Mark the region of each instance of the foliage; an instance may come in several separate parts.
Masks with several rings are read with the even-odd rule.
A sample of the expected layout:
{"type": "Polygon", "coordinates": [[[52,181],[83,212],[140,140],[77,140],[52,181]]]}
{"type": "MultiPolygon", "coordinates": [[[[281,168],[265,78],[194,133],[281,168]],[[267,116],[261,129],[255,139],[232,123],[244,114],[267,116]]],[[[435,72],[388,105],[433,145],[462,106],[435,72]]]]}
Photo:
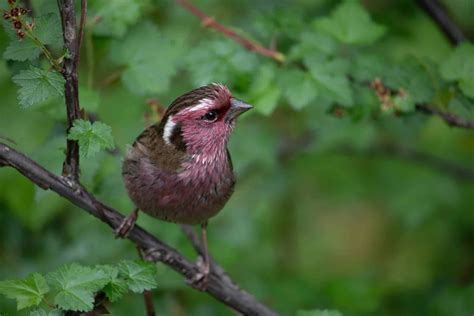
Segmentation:
{"type": "Polygon", "coordinates": [[[80,311],[84,312],[91,311],[94,306],[94,297],[102,290],[111,302],[119,300],[128,290],[138,293],[156,288],[157,284],[155,279],[156,269],[154,264],[142,261],[128,261],[124,260],[117,265],[82,266],[77,263],[65,265],[55,271],[48,273],[45,277],[37,272],[24,279],[11,280],[0,282],[0,293],[17,301],[17,309],[19,310],[48,303],[48,296],[54,303],[55,309],[48,312],[41,309],[32,311],[30,315],[51,315],[62,314],[61,311],[80,311]]]}
{"type": "MultiPolygon", "coordinates": [[[[66,135],[62,63],[70,54],[62,48],[62,32],[55,1],[32,1],[35,26],[20,40],[8,19],[0,29],[0,142],[14,141],[16,147],[60,175],[67,138],[80,141],[81,181],[102,201],[127,213],[133,208],[121,181],[121,159],[128,145],[176,97],[197,86],[213,82],[224,82],[236,96],[256,107],[240,118],[229,144],[238,181],[234,195],[223,211],[210,222],[210,252],[238,283],[283,315],[461,315],[474,309],[472,238],[474,229],[472,163],[474,156],[472,131],[448,126],[441,116],[420,112],[421,104],[466,120],[474,120],[474,44],[469,40],[456,47],[450,44],[436,24],[412,1],[341,0],[299,1],[192,1],[208,15],[248,39],[269,48],[271,42],[286,60],[282,64],[251,51],[219,32],[203,27],[203,23],[172,1],[90,0],[80,59],[79,96],[83,116],[66,135]]],[[[166,268],[123,259],[136,257],[136,250],[127,242],[114,240],[109,228],[79,211],[52,192],[40,190],[10,168],[0,168],[0,281],[0,312],[4,314],[59,315],[65,310],[90,310],[97,293],[106,295],[112,315],[143,314],[143,298],[133,294],[157,287],[154,303],[163,315],[227,315],[227,308],[189,289],[178,275],[166,268]]],[[[193,258],[189,245],[177,226],[141,216],[138,223],[193,258]]],[[[463,0],[443,1],[467,35],[474,34],[474,25],[463,0]]],[[[22,17],[25,23],[34,22],[30,14],[22,17]]],[[[0,0],[0,8],[8,9],[7,1],[0,0]]]]}
{"type": "Polygon", "coordinates": [[[68,139],[79,141],[80,151],[80,155],[85,158],[89,158],[93,156],[102,149],[113,149],[114,145],[111,127],[101,122],[96,122],[92,123],[84,120],[77,120],[73,123],[73,127],[69,130],[68,139]]]}

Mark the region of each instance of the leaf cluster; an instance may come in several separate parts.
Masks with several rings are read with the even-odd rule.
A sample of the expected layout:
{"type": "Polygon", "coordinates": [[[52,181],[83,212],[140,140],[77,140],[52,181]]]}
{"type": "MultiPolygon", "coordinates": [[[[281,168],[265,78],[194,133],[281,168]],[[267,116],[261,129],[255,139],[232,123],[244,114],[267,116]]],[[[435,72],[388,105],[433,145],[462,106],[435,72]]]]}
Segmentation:
{"type": "Polygon", "coordinates": [[[121,298],[129,291],[139,293],[156,288],[156,269],[155,264],[142,261],[129,261],[125,260],[113,265],[83,266],[77,263],[65,265],[45,275],[34,273],[23,279],[0,281],[0,293],[11,299],[16,300],[18,310],[53,304],[54,310],[48,312],[43,309],[32,310],[30,315],[62,315],[64,311],[74,311],[87,312],[93,310],[97,294],[103,291],[108,301],[115,302],[121,298]]]}

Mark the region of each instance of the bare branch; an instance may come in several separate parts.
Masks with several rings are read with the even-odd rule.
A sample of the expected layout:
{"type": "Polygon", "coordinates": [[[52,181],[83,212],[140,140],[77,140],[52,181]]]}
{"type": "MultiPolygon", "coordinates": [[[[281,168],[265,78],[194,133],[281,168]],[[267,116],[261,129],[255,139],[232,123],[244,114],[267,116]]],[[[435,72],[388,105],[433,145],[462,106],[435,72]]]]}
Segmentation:
{"type": "Polygon", "coordinates": [[[438,26],[445,34],[447,36],[451,43],[456,45],[466,40],[466,38],[461,30],[443,9],[440,3],[436,0],[417,0],[418,5],[430,15],[430,16],[438,26]]]}
{"type": "Polygon", "coordinates": [[[417,104],[416,109],[427,114],[430,114],[438,116],[446,122],[450,126],[463,128],[468,129],[474,129],[474,122],[463,118],[451,113],[438,109],[432,105],[424,104],[417,104]]]}
{"type": "Polygon", "coordinates": [[[218,22],[212,17],[206,14],[187,0],[176,0],[176,3],[200,19],[204,27],[209,27],[214,29],[222,33],[226,36],[236,41],[245,48],[249,50],[257,53],[264,56],[269,57],[280,63],[285,62],[285,55],[273,49],[269,49],[262,46],[262,45],[240,35],[218,22]]]}
{"type": "Polygon", "coordinates": [[[81,0],[81,12],[79,30],[79,35],[77,47],[77,53],[75,57],[75,62],[76,68],[79,64],[80,58],[80,50],[82,43],[84,35],[84,31],[87,13],[87,0],[81,0]]]}
{"type": "MultiPolygon", "coordinates": [[[[117,211],[99,201],[81,185],[75,182],[71,182],[68,178],[58,176],[53,174],[26,156],[5,144],[0,143],[0,165],[13,167],[34,183],[44,189],[50,189],[74,204],[105,223],[115,231],[125,217],[117,211]]],[[[146,260],[162,262],[189,280],[194,279],[199,272],[198,267],[182,256],[178,251],[164,243],[139,226],[135,226],[127,237],[139,247],[145,251],[146,260]]],[[[211,271],[205,292],[226,305],[245,315],[276,315],[276,313],[258,301],[250,294],[242,290],[227,277],[223,277],[219,272],[211,271]]],[[[217,271],[223,270],[219,266],[217,271]]]]}
{"type": "MultiPolygon", "coordinates": [[[[58,0],[58,5],[61,17],[63,33],[64,47],[69,55],[65,57],[62,72],[65,82],[65,99],[67,111],[67,131],[69,131],[75,120],[80,118],[80,111],[78,93],[77,63],[79,59],[79,40],[77,36],[76,27],[75,9],[73,0],[58,0]]],[[[79,177],[79,147],[77,141],[67,139],[66,158],[63,165],[63,175],[69,177],[72,181],[77,181],[79,177]]],[[[84,12],[84,6],[80,13],[84,12]]]]}

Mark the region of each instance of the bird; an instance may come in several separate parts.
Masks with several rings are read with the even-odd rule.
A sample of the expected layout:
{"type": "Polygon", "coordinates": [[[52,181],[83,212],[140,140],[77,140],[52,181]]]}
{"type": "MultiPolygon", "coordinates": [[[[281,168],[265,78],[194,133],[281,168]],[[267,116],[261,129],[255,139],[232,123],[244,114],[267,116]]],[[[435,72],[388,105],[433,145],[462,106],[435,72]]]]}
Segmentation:
{"type": "Polygon", "coordinates": [[[209,256],[207,242],[207,221],[221,210],[232,195],[236,181],[230,154],[227,148],[229,137],[234,128],[237,117],[252,108],[252,106],[234,97],[226,86],[220,83],[213,83],[195,89],[186,93],[174,100],[165,112],[160,122],[147,127],[136,139],[125,155],[122,167],[122,176],[126,190],[135,207],[132,213],[125,218],[116,231],[117,236],[125,237],[134,226],[140,211],[160,220],[182,224],[201,225],[201,238],[204,254],[201,277],[205,280],[210,272],[209,256]]]}

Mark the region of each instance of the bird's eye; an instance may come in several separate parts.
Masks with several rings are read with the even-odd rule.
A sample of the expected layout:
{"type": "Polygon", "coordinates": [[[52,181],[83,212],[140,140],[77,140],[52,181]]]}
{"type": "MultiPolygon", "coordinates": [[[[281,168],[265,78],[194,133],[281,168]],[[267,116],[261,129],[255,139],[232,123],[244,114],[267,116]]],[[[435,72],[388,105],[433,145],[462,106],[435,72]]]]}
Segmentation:
{"type": "Polygon", "coordinates": [[[206,114],[201,117],[204,120],[212,122],[216,120],[217,118],[217,112],[213,110],[206,113],[206,114]]]}

